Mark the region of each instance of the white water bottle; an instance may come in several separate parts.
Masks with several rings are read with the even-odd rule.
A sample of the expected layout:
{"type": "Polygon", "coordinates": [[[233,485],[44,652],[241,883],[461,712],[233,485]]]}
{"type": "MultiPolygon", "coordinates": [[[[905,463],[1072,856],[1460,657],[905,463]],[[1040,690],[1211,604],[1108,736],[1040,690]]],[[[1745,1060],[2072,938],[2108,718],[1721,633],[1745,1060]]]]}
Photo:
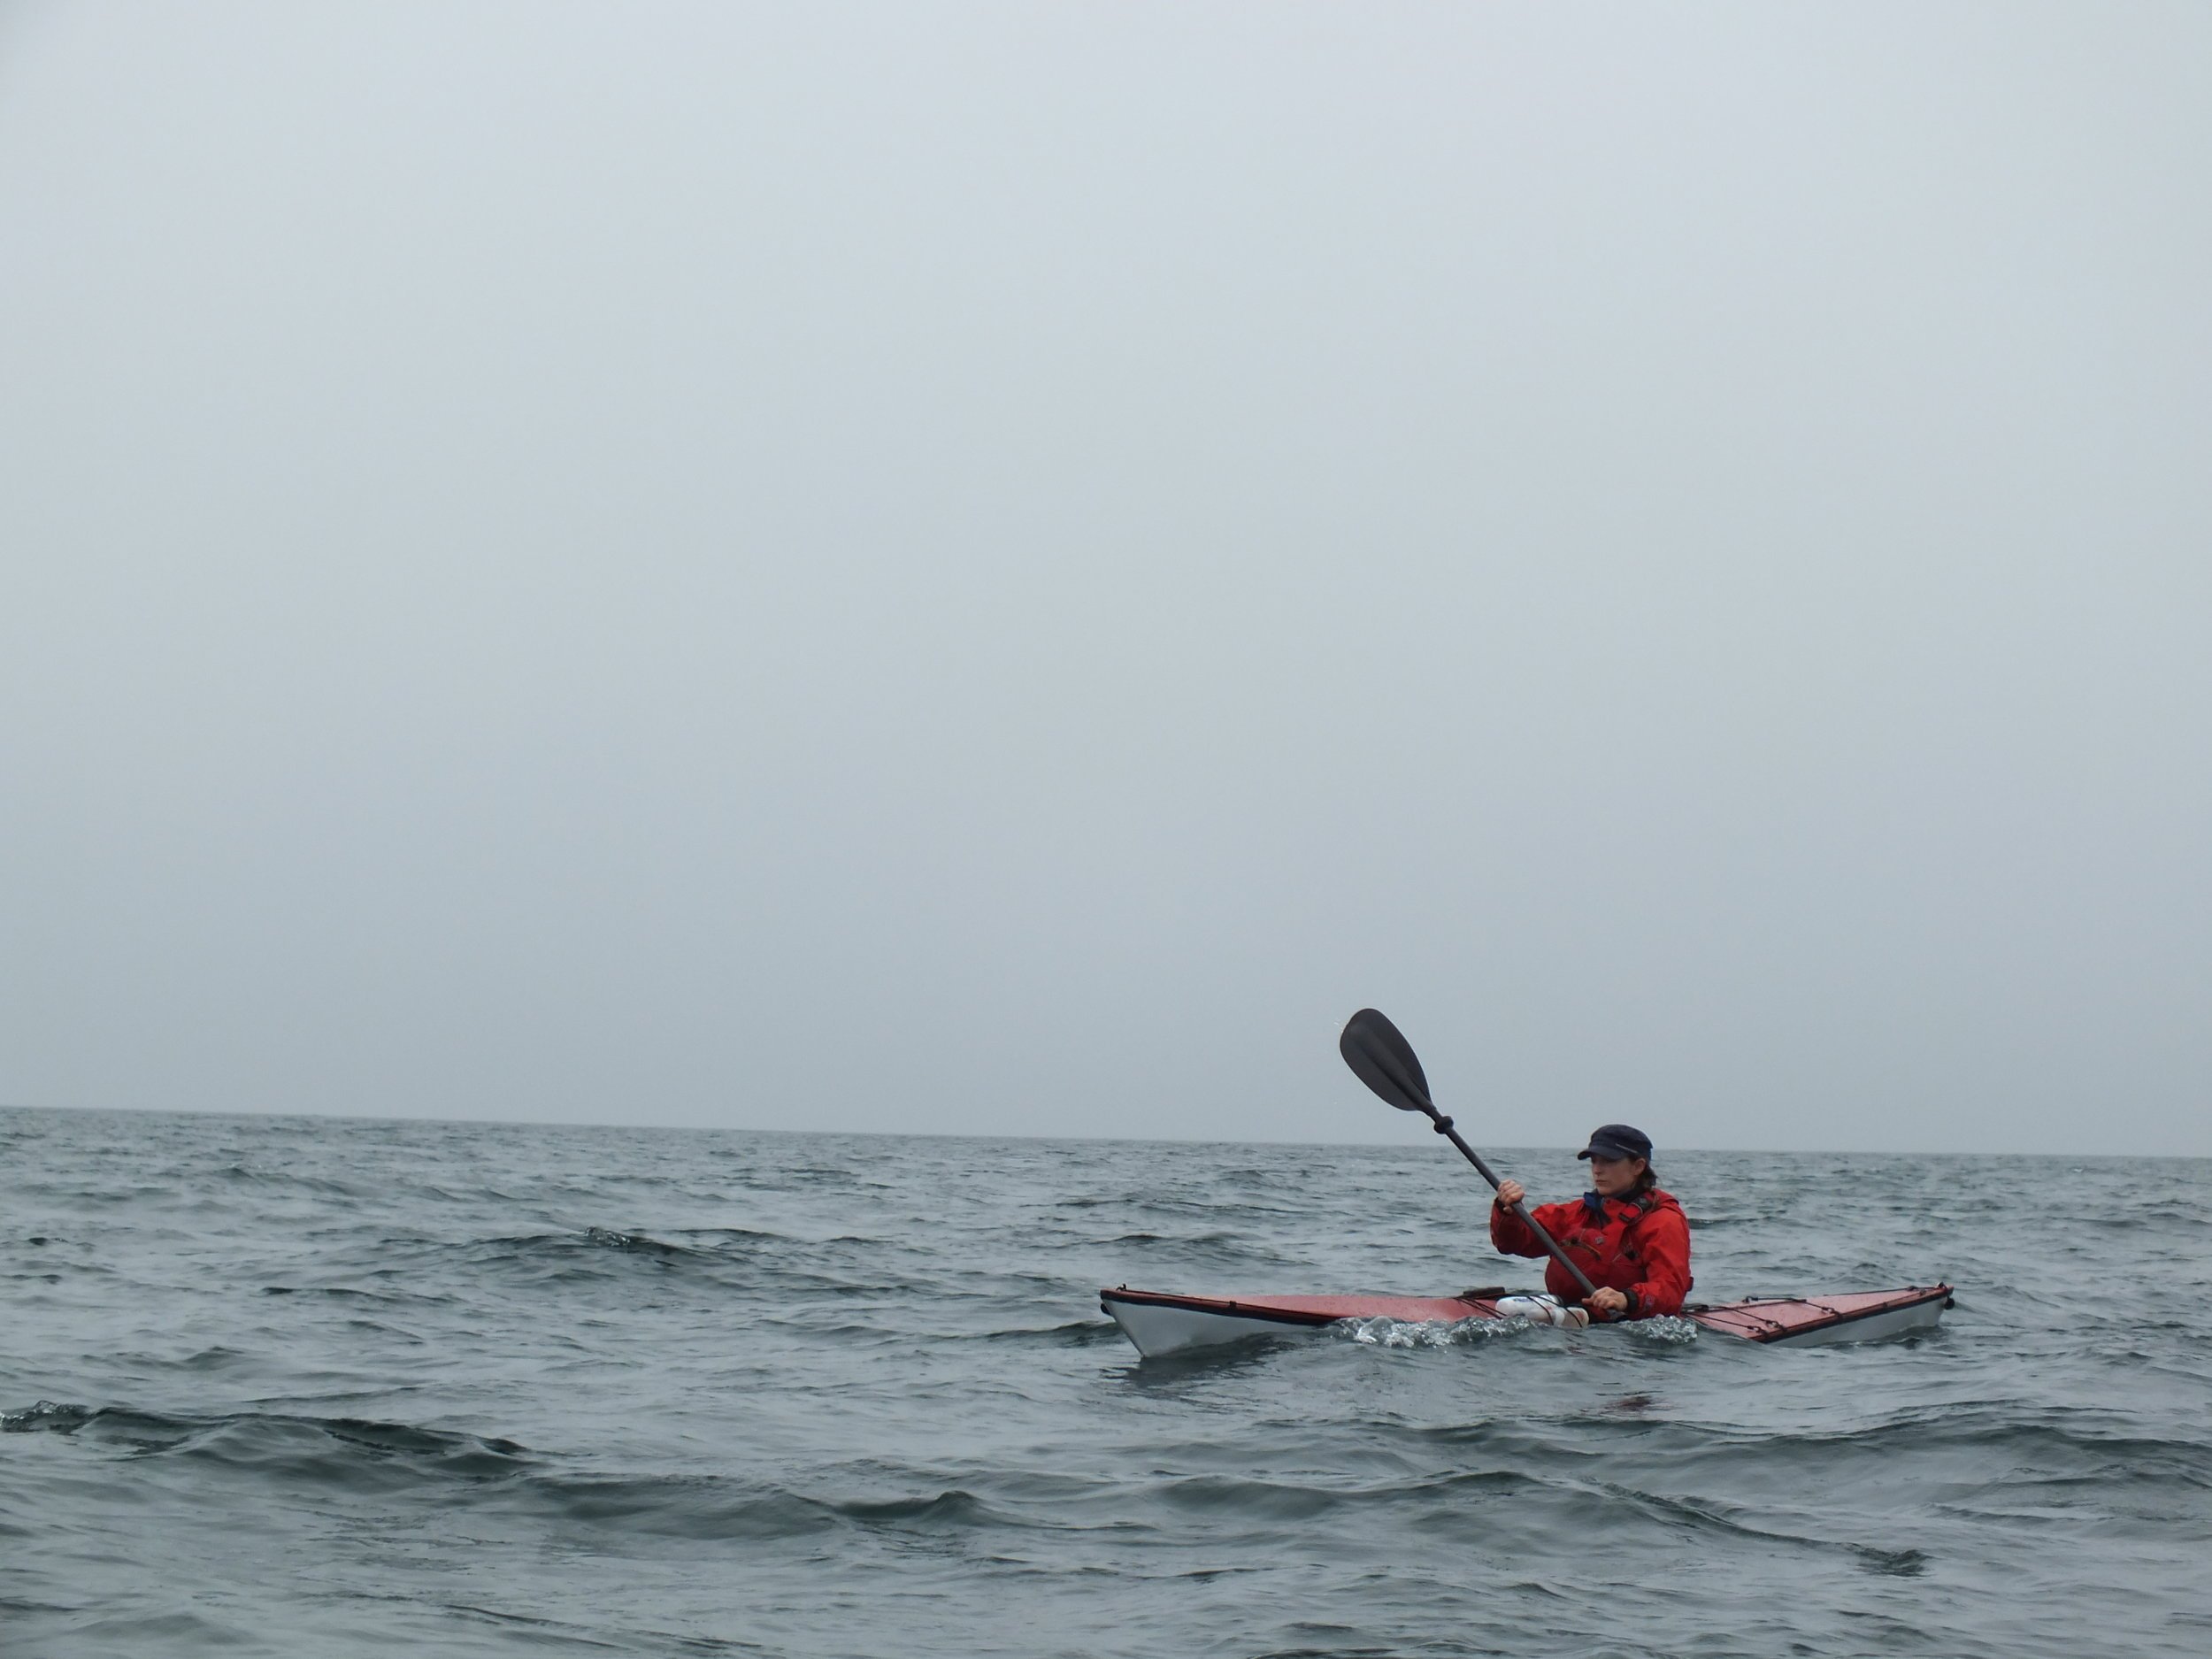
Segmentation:
{"type": "Polygon", "coordinates": [[[1571,1329],[1581,1329],[1590,1322],[1587,1311],[1582,1308],[1564,1306],[1549,1295],[1515,1296],[1501,1297],[1494,1304],[1498,1317],[1508,1319],[1519,1319],[1571,1329]]]}

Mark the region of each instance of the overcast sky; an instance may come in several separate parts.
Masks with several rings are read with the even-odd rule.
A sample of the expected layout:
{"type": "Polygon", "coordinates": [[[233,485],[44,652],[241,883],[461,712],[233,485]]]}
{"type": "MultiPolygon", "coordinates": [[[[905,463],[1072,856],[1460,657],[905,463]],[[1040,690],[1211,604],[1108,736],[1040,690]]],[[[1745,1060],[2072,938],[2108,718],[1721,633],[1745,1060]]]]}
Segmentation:
{"type": "Polygon", "coordinates": [[[1363,1003],[1392,1014],[1477,1145],[1561,1145],[1623,1118],[1669,1146],[2212,1154],[2212,7],[2175,5],[350,4],[0,8],[0,1102],[961,1133],[1418,1141],[1339,1064],[1336,1030],[1363,1003]]]}

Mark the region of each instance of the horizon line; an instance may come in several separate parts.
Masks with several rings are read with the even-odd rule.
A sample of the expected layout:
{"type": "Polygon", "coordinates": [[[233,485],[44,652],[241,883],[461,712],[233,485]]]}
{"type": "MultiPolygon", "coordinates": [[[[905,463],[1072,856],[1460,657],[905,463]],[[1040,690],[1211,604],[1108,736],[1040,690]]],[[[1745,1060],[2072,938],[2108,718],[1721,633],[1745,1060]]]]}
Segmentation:
{"type": "MultiPolygon", "coordinates": [[[[41,1112],[345,1123],[807,1136],[850,1139],[1077,1142],[1089,1144],[1173,1145],[1232,1148],[1260,1146],[1394,1149],[1402,1143],[1381,1141],[1083,1134],[996,1133],[951,1130],[795,1128],[727,1124],[718,1125],[432,1116],[198,1107],[156,1107],[0,1102],[0,1112],[41,1112]]],[[[2212,1153],[1911,1150],[1811,1147],[1682,1147],[1656,1154],[1651,1162],[1662,1165],[1669,1156],[1711,1153],[1788,1156],[2130,1161],[2157,1159],[2212,1163],[2212,1153]]],[[[1501,1151],[1550,1153],[1568,1149],[1564,1146],[1491,1142],[1501,1151]]]]}

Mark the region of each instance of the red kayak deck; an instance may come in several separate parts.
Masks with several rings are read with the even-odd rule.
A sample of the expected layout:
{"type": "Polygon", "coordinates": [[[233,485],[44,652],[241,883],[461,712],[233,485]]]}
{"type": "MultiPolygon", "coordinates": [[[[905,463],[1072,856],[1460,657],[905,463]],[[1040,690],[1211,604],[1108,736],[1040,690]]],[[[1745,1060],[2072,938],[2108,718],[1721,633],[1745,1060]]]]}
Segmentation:
{"type": "Polygon", "coordinates": [[[1943,1284],[1878,1292],[1849,1293],[1797,1299],[1757,1299],[1729,1304],[1692,1306],[1687,1316],[1703,1326],[1755,1341],[1770,1342],[1863,1321],[1872,1317],[1934,1304],[1945,1309],[1951,1305],[1952,1286],[1943,1284]]]}
{"type": "MultiPolygon", "coordinates": [[[[1118,1321],[1142,1352],[1165,1351],[1239,1336],[1323,1326],[1348,1319],[1383,1318],[1402,1323],[1440,1323],[1500,1318],[1497,1302],[1506,1292],[1486,1290],[1440,1298],[1358,1294],[1200,1296],[1118,1287],[1102,1291],[1102,1309],[1118,1321]]],[[[1685,1315],[1703,1327],[1758,1343],[1852,1340],[1930,1326],[1950,1302],[1951,1286],[1939,1285],[1791,1299],[1762,1299],[1721,1305],[1693,1304],[1685,1315]]]]}

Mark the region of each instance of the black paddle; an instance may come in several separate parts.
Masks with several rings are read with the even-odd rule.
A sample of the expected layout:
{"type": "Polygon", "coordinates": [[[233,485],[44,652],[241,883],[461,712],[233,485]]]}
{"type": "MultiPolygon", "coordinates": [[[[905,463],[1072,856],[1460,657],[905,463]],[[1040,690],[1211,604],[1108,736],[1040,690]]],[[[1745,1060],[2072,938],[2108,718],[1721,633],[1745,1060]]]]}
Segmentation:
{"type": "MultiPolygon", "coordinates": [[[[1495,1190],[1500,1185],[1499,1178],[1456,1132],[1451,1118],[1441,1113],[1430,1099],[1425,1075],[1410,1045],[1388,1018],[1374,1009],[1363,1009],[1348,1019],[1340,1040],[1340,1050],[1352,1071],[1379,1097],[1400,1110],[1425,1112],[1436,1133],[1445,1135],[1495,1190]]],[[[1596,1287],[1529,1213],[1525,1203],[1516,1203],[1512,1210],[1532,1232],[1549,1255],[1573,1277],[1586,1297],[1594,1294],[1596,1287]]]]}

